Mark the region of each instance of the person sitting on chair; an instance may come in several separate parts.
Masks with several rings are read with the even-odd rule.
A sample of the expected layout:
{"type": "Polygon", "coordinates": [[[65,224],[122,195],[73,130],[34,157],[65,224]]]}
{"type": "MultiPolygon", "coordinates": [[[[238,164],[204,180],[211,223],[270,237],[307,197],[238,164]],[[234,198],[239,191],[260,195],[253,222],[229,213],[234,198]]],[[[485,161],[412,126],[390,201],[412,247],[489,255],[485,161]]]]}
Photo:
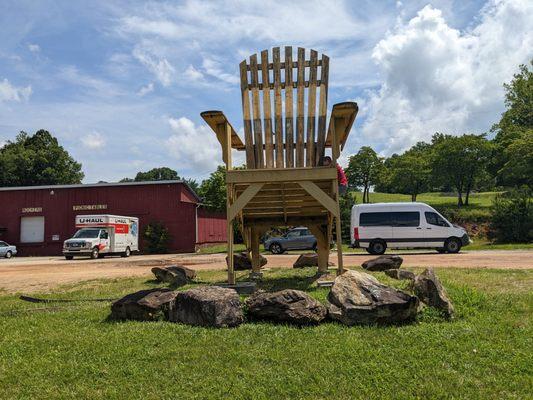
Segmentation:
{"type": "MultiPolygon", "coordinates": [[[[337,163],[336,165],[339,191],[339,195],[341,195],[341,196],[345,194],[347,190],[347,184],[348,184],[346,176],[344,171],[342,167],[337,163]]],[[[330,166],[332,162],[332,160],[330,156],[325,156],[322,160],[322,165],[325,166],[330,166]]]]}

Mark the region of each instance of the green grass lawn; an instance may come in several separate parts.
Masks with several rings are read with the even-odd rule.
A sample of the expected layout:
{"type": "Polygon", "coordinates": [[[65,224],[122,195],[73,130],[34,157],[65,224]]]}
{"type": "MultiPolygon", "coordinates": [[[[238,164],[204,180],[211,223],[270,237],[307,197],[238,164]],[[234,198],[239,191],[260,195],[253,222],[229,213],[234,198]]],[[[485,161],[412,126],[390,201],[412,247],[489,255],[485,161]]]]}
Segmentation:
{"type": "MultiPolygon", "coordinates": [[[[382,327],[347,327],[334,323],[302,328],[264,323],[246,323],[235,329],[207,329],[162,322],[108,322],[109,304],[91,302],[50,305],[23,303],[15,295],[0,294],[0,399],[54,398],[129,399],[221,399],[263,399],[448,398],[531,398],[533,387],[533,333],[531,319],[533,270],[439,269],[438,274],[447,288],[456,308],[456,318],[448,323],[429,308],[422,314],[418,322],[410,325],[382,327]]],[[[138,289],[156,287],[154,282],[136,278],[86,282],[67,287],[48,297],[81,298],[118,297],[138,289]]],[[[268,270],[262,287],[272,290],[290,287],[302,289],[322,302],[326,297],[329,289],[318,289],[311,284],[314,270],[285,270],[268,270]]],[[[197,279],[202,282],[224,280],[225,272],[202,271],[197,279]]],[[[375,273],[379,280],[405,288],[405,283],[391,280],[381,273],[375,273]]]]}

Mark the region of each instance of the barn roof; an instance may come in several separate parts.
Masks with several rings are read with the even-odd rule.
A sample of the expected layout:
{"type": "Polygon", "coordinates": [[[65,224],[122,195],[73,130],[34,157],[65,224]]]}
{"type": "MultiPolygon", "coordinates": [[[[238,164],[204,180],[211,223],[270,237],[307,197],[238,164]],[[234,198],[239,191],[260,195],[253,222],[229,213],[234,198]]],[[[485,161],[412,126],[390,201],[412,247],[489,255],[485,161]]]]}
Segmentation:
{"type": "Polygon", "coordinates": [[[90,188],[110,187],[117,186],[151,185],[178,184],[184,185],[193,195],[198,202],[201,202],[201,200],[192,188],[188,184],[186,181],[180,180],[163,180],[159,181],[145,181],[123,182],[112,182],[110,183],[106,182],[90,184],[76,184],[54,185],[30,186],[8,187],[0,187],[0,191],[11,191],[30,190],[63,189],[90,188]]]}

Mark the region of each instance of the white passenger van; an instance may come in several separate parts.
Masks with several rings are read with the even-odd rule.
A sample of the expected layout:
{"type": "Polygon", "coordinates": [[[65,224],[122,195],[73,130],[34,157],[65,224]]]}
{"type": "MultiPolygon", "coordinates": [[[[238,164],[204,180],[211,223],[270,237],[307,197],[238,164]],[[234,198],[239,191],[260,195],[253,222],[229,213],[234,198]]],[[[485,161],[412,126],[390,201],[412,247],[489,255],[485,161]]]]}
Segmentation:
{"type": "Polygon", "coordinates": [[[371,254],[383,254],[387,248],[435,248],[438,252],[458,253],[462,246],[469,245],[470,241],[466,231],[462,228],[452,224],[434,209],[427,204],[415,202],[410,203],[402,202],[400,203],[386,203],[364,204],[353,206],[351,216],[351,247],[364,248],[371,254]]]}
{"type": "Polygon", "coordinates": [[[129,257],[131,253],[138,250],[138,244],[139,222],[138,218],[133,217],[110,215],[77,215],[75,225],[79,230],[75,233],[73,237],[65,241],[63,247],[63,254],[67,260],[71,260],[75,256],[88,256],[94,259],[102,257],[106,255],[120,255],[124,257],[129,257]]]}

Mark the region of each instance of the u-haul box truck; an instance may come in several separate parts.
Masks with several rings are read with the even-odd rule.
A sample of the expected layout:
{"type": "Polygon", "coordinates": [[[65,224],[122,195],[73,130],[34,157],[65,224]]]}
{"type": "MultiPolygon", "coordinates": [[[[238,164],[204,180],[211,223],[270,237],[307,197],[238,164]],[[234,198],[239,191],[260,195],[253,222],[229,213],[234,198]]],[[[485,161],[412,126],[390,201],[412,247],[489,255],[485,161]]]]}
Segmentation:
{"type": "Polygon", "coordinates": [[[124,216],[108,215],[77,215],[75,225],[78,229],[74,236],[64,242],[63,249],[63,254],[67,260],[71,260],[75,256],[89,256],[94,259],[108,255],[120,255],[124,257],[129,257],[132,251],[138,251],[138,245],[139,225],[138,218],[124,216]]]}

